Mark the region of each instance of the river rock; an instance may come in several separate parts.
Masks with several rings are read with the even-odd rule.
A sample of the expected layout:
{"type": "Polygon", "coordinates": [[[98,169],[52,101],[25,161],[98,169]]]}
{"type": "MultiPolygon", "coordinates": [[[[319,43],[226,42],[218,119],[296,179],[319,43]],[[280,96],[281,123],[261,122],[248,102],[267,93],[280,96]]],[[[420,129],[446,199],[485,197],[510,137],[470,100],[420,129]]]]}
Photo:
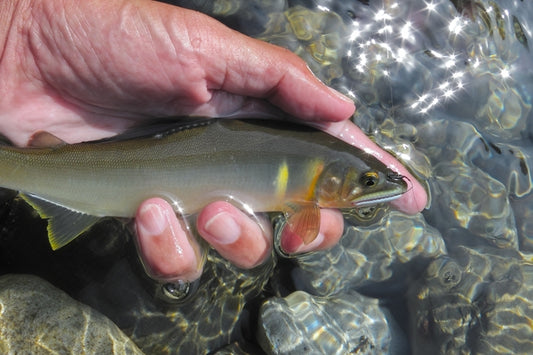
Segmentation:
{"type": "Polygon", "coordinates": [[[385,313],[381,308],[377,299],[366,297],[352,291],[329,297],[313,296],[303,291],[297,291],[284,298],[272,298],[267,300],[261,308],[258,335],[259,341],[263,349],[269,354],[378,354],[387,353],[391,344],[391,336],[388,319],[385,313]]]}
{"type": "Polygon", "coordinates": [[[65,293],[44,280],[32,275],[26,275],[8,274],[0,277],[0,353],[5,354],[143,354],[133,342],[113,323],[103,315],[89,307],[73,299],[65,293]]]}

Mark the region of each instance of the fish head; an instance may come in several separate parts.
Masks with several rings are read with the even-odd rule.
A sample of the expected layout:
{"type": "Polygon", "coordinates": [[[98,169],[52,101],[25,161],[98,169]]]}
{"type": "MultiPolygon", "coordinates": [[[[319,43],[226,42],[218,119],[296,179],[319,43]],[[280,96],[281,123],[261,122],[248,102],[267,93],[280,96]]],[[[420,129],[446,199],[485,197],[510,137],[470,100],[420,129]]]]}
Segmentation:
{"type": "Polygon", "coordinates": [[[334,163],[324,169],[317,186],[317,190],[318,202],[321,207],[338,208],[350,208],[368,206],[380,203],[388,202],[398,198],[407,191],[407,183],[403,176],[387,168],[381,169],[368,166],[363,167],[347,166],[344,164],[334,163]]]}

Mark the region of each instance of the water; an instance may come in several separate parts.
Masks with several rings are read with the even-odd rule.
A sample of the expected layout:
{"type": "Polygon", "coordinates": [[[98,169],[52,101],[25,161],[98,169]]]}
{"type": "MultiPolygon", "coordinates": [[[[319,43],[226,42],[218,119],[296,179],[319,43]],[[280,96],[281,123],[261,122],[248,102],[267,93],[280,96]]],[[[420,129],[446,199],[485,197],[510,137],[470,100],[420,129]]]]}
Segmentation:
{"type": "Polygon", "coordinates": [[[41,275],[111,318],[147,353],[193,353],[212,352],[225,347],[220,353],[296,353],[300,351],[370,353],[528,353],[533,347],[533,271],[530,254],[533,250],[533,200],[531,172],[533,152],[533,125],[531,107],[533,88],[533,59],[531,55],[533,4],[529,1],[373,1],[199,0],[173,2],[200,10],[249,35],[289,48],[303,58],[320,79],[353,98],[358,108],[353,120],[382,146],[391,151],[426,185],[430,195],[430,206],[422,213],[411,217],[384,207],[362,213],[346,213],[349,226],[340,244],[329,251],[288,258],[275,254],[265,265],[247,272],[236,269],[212,253],[196,294],[182,304],[172,304],[161,291],[161,286],[144,278],[128,236],[120,224],[112,222],[53,255],[43,253],[47,246],[44,232],[23,243],[14,236],[29,233],[18,201],[0,211],[7,222],[2,259],[2,272],[30,272],[41,275]],[[116,239],[109,238],[109,228],[115,231],[116,239]],[[72,256],[73,251],[82,249],[85,254],[72,256]]]}

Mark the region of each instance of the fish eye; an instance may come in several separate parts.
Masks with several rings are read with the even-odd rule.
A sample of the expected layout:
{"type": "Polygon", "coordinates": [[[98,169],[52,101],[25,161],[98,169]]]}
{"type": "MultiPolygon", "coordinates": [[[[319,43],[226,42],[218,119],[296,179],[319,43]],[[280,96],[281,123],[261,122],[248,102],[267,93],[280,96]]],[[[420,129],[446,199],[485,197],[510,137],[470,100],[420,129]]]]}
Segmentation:
{"type": "Polygon", "coordinates": [[[361,184],[365,187],[373,187],[377,185],[379,181],[379,176],[377,172],[373,171],[368,171],[370,172],[366,172],[362,175],[360,180],[361,184]]]}

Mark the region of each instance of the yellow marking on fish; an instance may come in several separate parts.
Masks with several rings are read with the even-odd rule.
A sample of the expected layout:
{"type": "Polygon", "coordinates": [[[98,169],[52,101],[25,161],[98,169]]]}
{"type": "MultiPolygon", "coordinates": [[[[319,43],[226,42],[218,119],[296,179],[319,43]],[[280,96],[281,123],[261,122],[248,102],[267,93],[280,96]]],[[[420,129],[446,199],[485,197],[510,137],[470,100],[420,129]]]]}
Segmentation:
{"type": "Polygon", "coordinates": [[[306,196],[306,200],[313,201],[316,196],[316,186],[324,168],[324,162],[318,159],[311,162],[307,168],[307,175],[312,177],[310,180],[310,182],[306,196]]]}
{"type": "Polygon", "coordinates": [[[278,170],[278,173],[275,182],[276,192],[276,196],[278,200],[280,200],[284,198],[286,194],[288,184],[289,174],[289,170],[288,165],[286,161],[283,161],[278,170]]]}

